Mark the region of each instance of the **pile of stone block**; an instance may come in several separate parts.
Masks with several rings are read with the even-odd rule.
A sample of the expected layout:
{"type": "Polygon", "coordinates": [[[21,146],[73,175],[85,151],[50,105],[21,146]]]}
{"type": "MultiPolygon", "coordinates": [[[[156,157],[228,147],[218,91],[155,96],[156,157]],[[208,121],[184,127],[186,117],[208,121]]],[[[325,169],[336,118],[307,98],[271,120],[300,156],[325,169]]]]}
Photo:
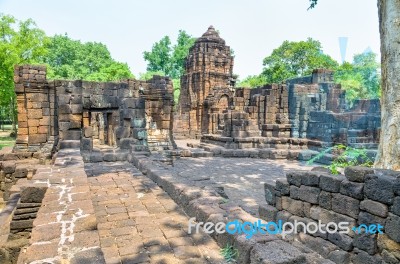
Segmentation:
{"type": "Polygon", "coordinates": [[[295,171],[287,173],[286,178],[279,179],[274,182],[265,183],[265,197],[269,205],[260,207],[260,215],[268,221],[301,222],[306,224],[322,222],[322,224],[345,222],[350,223],[350,233],[328,232],[317,232],[312,234],[302,231],[297,235],[298,239],[314,250],[320,253],[323,257],[328,258],[337,263],[384,263],[399,263],[400,257],[400,174],[394,171],[374,169],[361,167],[347,167],[344,175],[332,175],[324,171],[299,172],[295,171]],[[351,228],[373,224],[383,226],[383,234],[378,234],[377,229],[366,235],[364,228],[361,232],[351,228]]]}
{"type": "Polygon", "coordinates": [[[12,186],[14,186],[19,179],[24,179],[32,176],[35,170],[35,166],[34,163],[38,163],[38,160],[33,159],[31,162],[23,160],[22,161],[12,160],[6,160],[0,161],[0,200],[7,201],[11,194],[12,186]]]}
{"type": "Polygon", "coordinates": [[[225,123],[224,130],[221,136],[237,138],[249,137],[253,137],[260,136],[260,132],[256,120],[249,118],[249,113],[233,111],[224,114],[224,125],[225,123]]]}

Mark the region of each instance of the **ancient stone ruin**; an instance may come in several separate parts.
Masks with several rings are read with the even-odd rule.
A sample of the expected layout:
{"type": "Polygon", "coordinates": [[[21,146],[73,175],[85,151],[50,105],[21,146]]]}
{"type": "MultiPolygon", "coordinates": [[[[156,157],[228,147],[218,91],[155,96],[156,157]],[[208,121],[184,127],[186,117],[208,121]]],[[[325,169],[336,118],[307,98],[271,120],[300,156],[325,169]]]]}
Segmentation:
{"type": "MultiPolygon", "coordinates": [[[[190,51],[186,64],[186,73],[182,78],[180,99],[174,121],[174,135],[200,138],[202,142],[221,146],[225,149],[258,149],[258,154],[238,152],[241,156],[258,156],[263,158],[308,159],[321,147],[340,143],[355,147],[361,147],[375,150],[379,141],[380,113],[380,107],[379,100],[359,100],[355,102],[353,107],[349,108],[345,101],[344,92],[339,85],[334,83],[332,71],[321,69],[314,70],[313,75],[289,80],[284,84],[273,84],[255,89],[243,88],[237,88],[233,89],[234,79],[232,70],[233,66],[233,58],[230,53],[230,49],[211,26],[204,35],[198,39],[190,51]]],[[[372,157],[375,151],[371,151],[372,157]]]]}
{"type": "MultiPolygon", "coordinates": [[[[400,176],[397,172],[368,168],[348,167],[343,175],[333,175],[322,168],[313,168],[300,162],[312,158],[324,148],[338,144],[367,149],[370,157],[375,157],[380,131],[380,100],[358,100],[350,108],[345,101],[345,92],[334,82],[332,70],[316,69],[311,75],[253,89],[236,87],[233,71],[234,60],[230,48],[212,26],[193,44],[185,63],[185,72],[181,79],[181,91],[178,104],[174,105],[172,81],[167,77],[155,76],[146,82],[132,79],[115,82],[92,82],[77,80],[47,80],[45,66],[29,65],[16,66],[14,78],[18,109],[18,131],[16,144],[12,151],[0,153],[0,194],[6,205],[0,213],[0,263],[226,263],[219,250],[230,245],[239,253],[235,258],[238,263],[400,263],[400,176]],[[348,222],[353,226],[379,224],[384,227],[384,234],[360,234],[352,231],[347,234],[332,233],[294,234],[284,238],[280,235],[258,234],[249,239],[243,234],[187,234],[187,224],[192,216],[199,222],[225,223],[238,218],[241,222],[274,221],[311,223],[348,222]]],[[[320,163],[330,163],[334,153],[329,153],[319,159],[320,163]]]]}

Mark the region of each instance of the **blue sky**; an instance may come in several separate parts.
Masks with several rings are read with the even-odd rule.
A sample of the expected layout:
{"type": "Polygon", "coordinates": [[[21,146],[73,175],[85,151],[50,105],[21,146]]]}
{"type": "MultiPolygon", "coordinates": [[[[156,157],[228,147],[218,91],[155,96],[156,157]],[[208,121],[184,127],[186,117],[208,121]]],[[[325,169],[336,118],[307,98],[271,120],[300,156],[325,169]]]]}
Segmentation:
{"type": "Polygon", "coordinates": [[[285,40],[298,41],[311,37],[321,41],[325,52],[341,62],[339,37],[348,37],[346,61],[350,61],[355,53],[361,53],[369,48],[378,54],[380,48],[377,5],[377,0],[322,0],[315,10],[307,11],[308,0],[203,0],[199,1],[187,0],[82,0],[57,1],[53,0],[0,0],[0,13],[10,14],[19,19],[32,18],[48,35],[68,33],[70,37],[84,41],[97,41],[106,44],[115,59],[128,63],[133,73],[137,76],[139,72],[145,72],[146,64],[142,55],[143,51],[151,49],[152,44],[166,35],[176,38],[179,28],[194,36],[199,36],[206,31],[209,25],[214,25],[229,46],[234,49],[236,56],[234,70],[242,78],[250,74],[259,74],[262,69],[262,60],[285,40]]]}

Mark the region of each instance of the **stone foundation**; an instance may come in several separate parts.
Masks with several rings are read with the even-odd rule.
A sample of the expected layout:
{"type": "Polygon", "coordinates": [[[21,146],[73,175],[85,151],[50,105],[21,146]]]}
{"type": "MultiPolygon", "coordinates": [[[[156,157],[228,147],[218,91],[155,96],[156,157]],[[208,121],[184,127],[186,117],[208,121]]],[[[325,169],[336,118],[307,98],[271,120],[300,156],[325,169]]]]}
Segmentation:
{"type": "Polygon", "coordinates": [[[265,183],[265,197],[269,205],[260,207],[260,216],[268,221],[275,221],[292,222],[297,221],[305,224],[321,222],[323,224],[345,222],[350,222],[350,232],[341,234],[336,232],[328,233],[322,233],[318,232],[313,234],[300,233],[294,236],[307,246],[320,254],[336,263],[382,263],[398,263],[400,259],[400,174],[394,171],[355,167],[347,167],[344,175],[332,175],[328,173],[316,171],[306,172],[292,172],[287,174],[285,178],[279,179],[274,182],[265,183]],[[352,228],[373,224],[379,224],[383,226],[383,234],[378,234],[377,229],[373,235],[352,230],[352,228]]]}

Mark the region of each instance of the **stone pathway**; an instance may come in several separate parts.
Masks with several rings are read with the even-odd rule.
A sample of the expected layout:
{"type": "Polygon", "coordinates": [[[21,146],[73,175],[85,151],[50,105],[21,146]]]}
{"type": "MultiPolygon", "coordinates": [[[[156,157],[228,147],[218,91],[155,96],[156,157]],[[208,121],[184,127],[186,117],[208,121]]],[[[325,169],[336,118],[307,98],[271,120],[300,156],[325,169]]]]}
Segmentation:
{"type": "Polygon", "coordinates": [[[121,163],[99,163],[85,164],[85,169],[89,177],[90,193],[93,203],[97,220],[101,247],[106,263],[169,263],[174,264],[185,263],[225,263],[219,253],[220,249],[212,238],[204,234],[187,234],[187,229],[189,218],[165,192],[129,163],[119,162],[121,163]]]}
{"type": "Polygon", "coordinates": [[[265,203],[264,188],[264,182],[271,180],[275,180],[284,176],[286,171],[295,170],[310,170],[313,166],[307,166],[297,161],[277,160],[272,160],[248,158],[232,158],[214,157],[212,158],[182,158],[175,161],[172,169],[176,176],[188,179],[194,179],[204,177],[210,177],[210,179],[223,186],[226,193],[231,201],[235,202],[248,212],[255,216],[258,216],[258,208],[259,204],[265,203]]]}

